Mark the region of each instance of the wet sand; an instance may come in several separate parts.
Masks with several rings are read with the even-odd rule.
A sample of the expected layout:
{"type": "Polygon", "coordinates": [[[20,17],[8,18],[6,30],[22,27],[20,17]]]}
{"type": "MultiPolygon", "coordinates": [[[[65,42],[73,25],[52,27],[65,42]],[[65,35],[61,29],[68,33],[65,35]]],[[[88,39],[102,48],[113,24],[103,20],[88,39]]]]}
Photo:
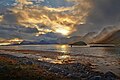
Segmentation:
{"type": "MultiPolygon", "coordinates": [[[[64,79],[73,80],[79,79],[86,80],[95,80],[92,78],[98,78],[108,80],[107,78],[111,78],[110,77],[111,76],[117,80],[117,79],[120,75],[120,59],[118,58],[109,57],[99,56],[86,55],[74,54],[66,54],[59,52],[41,51],[27,50],[23,50],[5,49],[1,49],[0,52],[0,56],[7,58],[13,59],[17,61],[18,61],[19,65],[21,64],[32,65],[38,65],[42,71],[42,69],[44,69],[49,73],[54,75],[53,80],[55,76],[60,77],[64,80],[64,79]],[[115,77],[118,76],[117,78],[115,77]],[[108,77],[106,77],[107,75],[108,77]]],[[[43,71],[43,73],[47,74],[47,73],[43,71]]],[[[60,79],[59,77],[58,79],[60,79]]]]}

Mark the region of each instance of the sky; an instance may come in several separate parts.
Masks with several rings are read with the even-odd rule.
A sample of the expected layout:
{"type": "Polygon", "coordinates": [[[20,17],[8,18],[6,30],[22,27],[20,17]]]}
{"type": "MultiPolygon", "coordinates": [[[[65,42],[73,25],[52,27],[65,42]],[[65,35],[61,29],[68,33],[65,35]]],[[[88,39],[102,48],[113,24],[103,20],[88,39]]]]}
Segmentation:
{"type": "Polygon", "coordinates": [[[5,38],[10,39],[8,38],[13,38],[18,37],[16,38],[39,40],[41,37],[42,36],[49,33],[60,34],[64,36],[80,36],[90,32],[97,32],[106,27],[110,25],[120,27],[120,26],[118,26],[120,22],[120,1],[118,0],[0,0],[0,38],[5,38]],[[4,37],[3,35],[4,33],[4,37]]]}

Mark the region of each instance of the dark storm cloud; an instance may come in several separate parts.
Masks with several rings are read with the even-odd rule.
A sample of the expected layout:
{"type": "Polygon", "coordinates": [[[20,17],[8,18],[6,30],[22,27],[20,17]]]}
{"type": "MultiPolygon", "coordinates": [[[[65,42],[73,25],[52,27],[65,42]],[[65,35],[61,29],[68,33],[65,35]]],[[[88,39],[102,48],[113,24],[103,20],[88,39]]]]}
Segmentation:
{"type": "Polygon", "coordinates": [[[93,6],[94,6],[88,18],[88,21],[95,24],[104,25],[108,25],[115,24],[119,22],[120,22],[120,0],[93,0],[93,6]]]}
{"type": "Polygon", "coordinates": [[[17,22],[17,17],[11,12],[6,12],[4,16],[4,18],[3,22],[9,24],[13,23],[12,24],[18,23],[17,22]]]}
{"type": "Polygon", "coordinates": [[[104,28],[109,26],[110,25],[115,27],[120,28],[120,24],[119,26],[120,22],[120,0],[91,0],[92,2],[92,7],[93,5],[92,9],[87,18],[87,22],[86,24],[77,26],[77,31],[72,34],[74,35],[78,35],[82,34],[80,35],[85,35],[86,33],[93,32],[99,32],[104,28]]]}

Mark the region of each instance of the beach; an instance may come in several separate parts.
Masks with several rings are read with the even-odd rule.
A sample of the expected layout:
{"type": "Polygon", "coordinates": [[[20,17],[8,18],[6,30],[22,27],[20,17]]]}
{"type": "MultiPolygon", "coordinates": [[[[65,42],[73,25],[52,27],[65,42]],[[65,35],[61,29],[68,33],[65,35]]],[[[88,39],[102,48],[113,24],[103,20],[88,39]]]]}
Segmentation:
{"type": "Polygon", "coordinates": [[[108,58],[100,56],[94,56],[78,54],[65,54],[61,52],[44,51],[30,50],[24,50],[6,49],[0,49],[0,69],[0,76],[1,80],[11,79],[14,80],[94,80],[98,79],[103,80],[118,80],[120,79],[119,70],[120,70],[119,65],[120,65],[119,58],[110,60],[112,58],[108,58]],[[102,63],[102,65],[96,64],[99,62],[104,63],[104,67],[102,63]],[[102,61],[103,60],[105,61],[102,61]]]}

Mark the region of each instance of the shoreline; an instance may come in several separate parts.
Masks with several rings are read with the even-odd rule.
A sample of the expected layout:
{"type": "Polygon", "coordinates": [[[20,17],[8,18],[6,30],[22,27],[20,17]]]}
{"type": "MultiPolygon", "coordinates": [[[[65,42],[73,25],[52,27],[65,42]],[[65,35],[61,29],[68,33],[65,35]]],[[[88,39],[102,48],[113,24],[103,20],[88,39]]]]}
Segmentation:
{"type": "MultiPolygon", "coordinates": [[[[74,54],[76,55],[70,54],[66,54],[59,52],[42,51],[26,50],[22,50],[6,49],[0,49],[0,57],[4,57],[9,59],[9,58],[13,60],[15,59],[15,60],[19,62],[16,64],[21,65],[26,65],[26,66],[28,65],[33,66],[31,65],[36,65],[40,67],[39,69],[44,70],[45,70],[49,73],[51,73],[48,75],[53,75],[55,76],[51,78],[57,77],[58,80],[60,77],[64,79],[62,80],[72,80],[70,79],[74,80],[78,79],[89,80],[89,79],[98,77],[101,78],[105,78],[105,76],[109,74],[108,78],[109,77],[111,76],[109,75],[115,76],[112,78],[116,78],[117,80],[118,76],[120,77],[120,75],[118,75],[117,76],[117,77],[116,76],[113,72],[109,71],[105,72],[105,73],[101,71],[100,71],[95,68],[97,65],[92,62],[91,58],[97,58],[102,59],[105,57],[93,56],[82,55],[74,54]],[[86,60],[91,60],[89,61],[86,60]],[[58,76],[59,75],[61,76],[58,76]]],[[[44,76],[48,73],[45,73],[47,72],[41,71],[46,74],[44,76]]],[[[37,75],[41,75],[39,74],[37,74],[37,75]]],[[[47,78],[46,80],[48,80],[47,78]]],[[[42,72],[41,74],[42,75],[42,72]]],[[[49,76],[48,77],[49,79],[49,76]]]]}

